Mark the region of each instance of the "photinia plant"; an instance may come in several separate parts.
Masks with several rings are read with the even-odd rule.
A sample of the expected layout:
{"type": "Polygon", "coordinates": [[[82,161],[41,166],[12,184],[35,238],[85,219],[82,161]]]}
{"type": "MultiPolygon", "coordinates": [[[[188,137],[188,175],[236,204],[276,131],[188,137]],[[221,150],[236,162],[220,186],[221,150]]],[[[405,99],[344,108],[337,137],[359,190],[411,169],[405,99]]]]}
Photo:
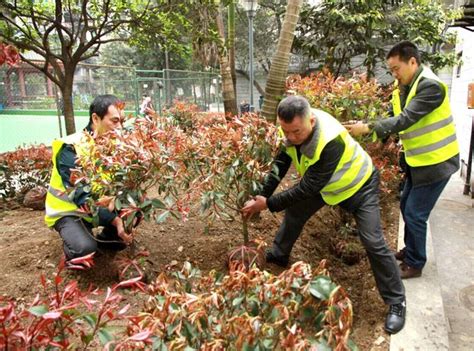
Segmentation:
{"type": "Polygon", "coordinates": [[[340,77],[336,78],[328,71],[323,71],[306,77],[302,77],[298,75],[290,76],[287,81],[287,89],[308,99],[311,106],[315,108],[321,109],[329,113],[337,119],[342,122],[353,120],[368,120],[387,116],[388,105],[387,92],[373,79],[367,79],[366,75],[360,75],[354,74],[350,77],[340,77]]]}
{"type": "Polygon", "coordinates": [[[263,261],[257,258],[261,253],[261,248],[258,243],[252,243],[253,247],[248,246],[249,240],[247,220],[243,219],[240,211],[248,199],[260,191],[264,178],[271,169],[273,160],[278,148],[277,132],[275,126],[255,114],[247,114],[231,118],[217,115],[213,115],[203,118],[194,120],[192,133],[188,133],[193,151],[187,159],[188,175],[200,184],[197,189],[201,204],[201,214],[209,223],[216,219],[229,220],[242,220],[242,230],[244,245],[229,255],[230,259],[239,257],[247,268],[253,263],[263,261]]]}
{"type": "Polygon", "coordinates": [[[186,150],[186,135],[177,127],[170,124],[144,118],[139,118],[135,121],[133,130],[119,130],[95,137],[91,135],[86,135],[86,150],[78,157],[77,168],[72,172],[71,179],[75,186],[82,186],[91,192],[88,205],[97,219],[98,207],[106,207],[111,211],[116,211],[123,220],[127,232],[132,233],[133,228],[142,218],[148,221],[154,218],[158,222],[162,222],[170,215],[187,217],[188,209],[188,198],[184,187],[186,150]],[[152,189],[157,193],[156,197],[150,199],[149,194],[152,189]]]}
{"type": "MultiPolygon", "coordinates": [[[[320,349],[347,350],[356,346],[348,339],[352,323],[352,305],[344,290],[332,282],[325,268],[325,260],[312,272],[310,266],[302,262],[298,262],[278,276],[254,267],[246,273],[235,269],[225,276],[214,271],[205,276],[186,262],[182,270],[171,275],[161,274],[153,285],[149,285],[149,297],[142,313],[129,319],[128,335],[141,335],[142,341],[133,340],[133,347],[176,350],[187,349],[214,350],[266,350],[281,349],[296,350],[320,349]]],[[[119,347],[131,346],[130,341],[125,340],[119,347]]]]}
{"type": "Polygon", "coordinates": [[[48,183],[52,164],[51,159],[51,149],[42,144],[25,148],[18,148],[17,150],[0,154],[0,197],[5,198],[14,198],[19,201],[22,201],[22,196],[29,190],[37,186],[47,187],[48,183]]]}
{"type": "MultiPolygon", "coordinates": [[[[64,257],[58,267],[58,271],[51,280],[42,275],[40,280],[42,289],[31,303],[24,305],[19,305],[12,299],[0,297],[0,349],[4,350],[49,349],[79,349],[98,348],[101,344],[105,345],[120,337],[119,329],[111,326],[119,321],[125,321],[125,316],[130,306],[123,303],[123,297],[117,292],[120,287],[137,288],[143,290],[143,284],[136,279],[123,281],[107,289],[105,293],[97,289],[90,288],[85,291],[81,291],[76,280],[65,281],[61,274],[65,267],[64,257]]],[[[85,257],[75,259],[74,263],[84,267],[93,265],[92,254],[85,257]]]]}
{"type": "MultiPolygon", "coordinates": [[[[201,176],[201,210],[203,215],[211,219],[218,218],[235,220],[241,218],[240,210],[248,199],[259,192],[265,177],[271,169],[273,160],[278,148],[277,132],[275,126],[255,114],[246,114],[232,119],[196,127],[196,133],[193,137],[202,140],[197,151],[201,157],[200,162],[194,163],[194,173],[201,176]],[[203,168],[206,173],[201,173],[203,168]]],[[[244,243],[248,243],[248,235],[247,224],[244,220],[242,228],[244,243]]]]}

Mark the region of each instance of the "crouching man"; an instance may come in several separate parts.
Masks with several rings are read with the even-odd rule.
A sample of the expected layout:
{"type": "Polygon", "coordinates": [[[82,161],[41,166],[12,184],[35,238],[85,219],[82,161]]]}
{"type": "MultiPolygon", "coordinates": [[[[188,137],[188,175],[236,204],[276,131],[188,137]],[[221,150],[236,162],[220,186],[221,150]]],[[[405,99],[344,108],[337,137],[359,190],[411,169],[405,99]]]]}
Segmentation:
{"type": "Polygon", "coordinates": [[[56,230],[63,240],[63,247],[66,260],[66,267],[74,269],[82,269],[86,267],[71,262],[72,259],[83,257],[95,252],[99,249],[117,251],[125,249],[132,241],[132,236],[126,233],[122,220],[114,213],[105,208],[99,208],[99,226],[103,226],[103,231],[95,238],[92,232],[92,219],[87,208],[86,202],[90,194],[85,188],[79,187],[73,192],[68,194],[67,190],[73,186],[70,181],[71,169],[76,168],[76,161],[78,156],[83,150],[87,150],[85,134],[99,135],[121,127],[123,114],[121,101],[113,95],[102,95],[95,98],[90,106],[89,113],[90,117],[88,125],[84,130],[53,141],[52,146],[52,161],[53,165],[50,183],[46,198],[45,219],[47,226],[56,230]]]}

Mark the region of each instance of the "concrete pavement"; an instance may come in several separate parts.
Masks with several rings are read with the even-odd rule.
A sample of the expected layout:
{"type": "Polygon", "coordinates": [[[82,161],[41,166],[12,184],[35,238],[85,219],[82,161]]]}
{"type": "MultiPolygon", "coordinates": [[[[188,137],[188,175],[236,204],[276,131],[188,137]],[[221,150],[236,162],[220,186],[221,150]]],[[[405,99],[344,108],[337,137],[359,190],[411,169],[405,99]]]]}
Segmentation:
{"type": "MultiPolygon", "coordinates": [[[[474,217],[473,201],[470,197],[462,195],[464,184],[457,173],[451,179],[430,216],[427,243],[428,260],[421,277],[404,281],[407,292],[407,318],[405,328],[399,333],[391,337],[390,351],[403,351],[418,350],[427,351],[450,350],[461,351],[474,349],[474,217]]],[[[399,233],[399,248],[403,247],[403,222],[401,219],[399,233]]]]}

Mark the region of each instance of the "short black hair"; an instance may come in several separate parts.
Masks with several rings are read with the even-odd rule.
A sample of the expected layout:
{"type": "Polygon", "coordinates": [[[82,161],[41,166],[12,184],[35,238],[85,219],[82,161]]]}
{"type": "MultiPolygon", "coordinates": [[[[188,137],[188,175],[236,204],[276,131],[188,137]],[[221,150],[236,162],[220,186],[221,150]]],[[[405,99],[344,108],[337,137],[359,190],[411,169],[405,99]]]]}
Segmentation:
{"type": "Polygon", "coordinates": [[[102,120],[107,113],[110,105],[115,105],[120,102],[119,98],[113,95],[98,95],[93,101],[90,106],[89,111],[89,117],[90,115],[89,123],[87,127],[90,128],[92,127],[92,116],[95,112],[102,120]]]}
{"type": "Polygon", "coordinates": [[[309,116],[311,108],[308,101],[304,97],[300,96],[296,96],[292,95],[287,97],[280,101],[277,110],[277,116],[282,120],[287,123],[291,123],[294,119],[294,118],[298,116],[302,118],[309,116]]]}
{"type": "Polygon", "coordinates": [[[416,45],[409,41],[402,41],[393,46],[387,54],[386,59],[393,57],[398,56],[400,60],[406,63],[413,57],[415,58],[418,65],[421,65],[420,53],[416,45]]]}

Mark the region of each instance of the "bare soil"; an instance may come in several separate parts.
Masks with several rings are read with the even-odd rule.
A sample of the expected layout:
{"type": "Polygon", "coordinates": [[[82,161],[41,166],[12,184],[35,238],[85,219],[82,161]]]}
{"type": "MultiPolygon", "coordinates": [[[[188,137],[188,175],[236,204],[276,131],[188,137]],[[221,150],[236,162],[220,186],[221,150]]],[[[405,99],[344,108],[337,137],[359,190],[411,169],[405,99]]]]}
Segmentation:
{"type": "MultiPolygon", "coordinates": [[[[322,259],[327,259],[331,277],[347,291],[352,301],[354,310],[354,323],[352,337],[361,350],[388,350],[390,337],[382,330],[386,309],[378,293],[367,258],[365,255],[359,263],[349,266],[330,251],[330,238],[338,235],[341,225],[338,211],[327,207],[315,214],[306,225],[292,252],[291,263],[302,260],[315,265],[322,259]]],[[[21,208],[0,212],[0,295],[13,297],[21,301],[30,301],[39,289],[39,277],[41,273],[51,277],[62,255],[62,243],[58,234],[45,226],[43,222],[43,212],[21,208]]],[[[171,220],[164,224],[144,223],[140,225],[137,239],[140,247],[150,251],[151,276],[174,266],[180,267],[186,259],[205,272],[212,269],[225,270],[225,258],[228,250],[242,243],[239,223],[217,223],[204,235],[204,224],[197,219],[191,219],[186,222],[171,220]]],[[[91,271],[82,273],[70,273],[71,277],[78,279],[81,285],[86,286],[90,283],[102,288],[117,282],[117,271],[113,269],[114,263],[102,260],[91,271]]],[[[384,233],[391,249],[395,248],[398,229],[398,202],[393,195],[382,200],[382,213],[384,233]]],[[[250,223],[250,237],[260,237],[270,246],[282,217],[281,213],[274,216],[266,211],[259,220],[250,223]]],[[[268,265],[267,269],[276,274],[282,271],[278,266],[268,265]]]]}

